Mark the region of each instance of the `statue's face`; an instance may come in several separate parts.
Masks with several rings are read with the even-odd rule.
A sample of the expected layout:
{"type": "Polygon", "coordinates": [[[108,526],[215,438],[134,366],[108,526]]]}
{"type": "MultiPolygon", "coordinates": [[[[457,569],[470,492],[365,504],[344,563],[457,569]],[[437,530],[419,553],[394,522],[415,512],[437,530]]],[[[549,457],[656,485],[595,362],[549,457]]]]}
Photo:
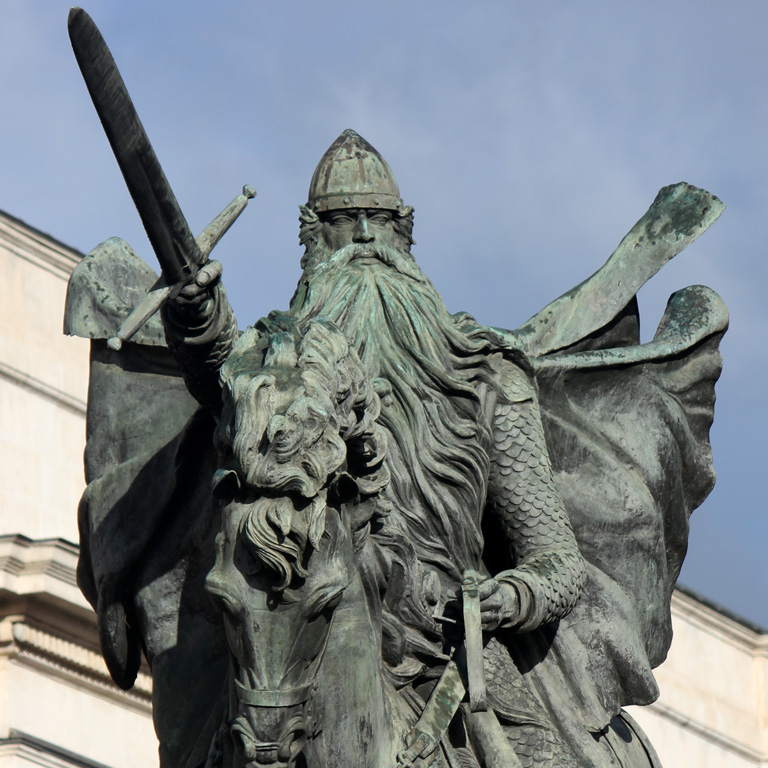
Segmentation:
{"type": "Polygon", "coordinates": [[[321,215],[323,237],[330,254],[344,247],[354,243],[364,244],[369,242],[395,249],[397,242],[393,212],[380,209],[342,209],[327,212],[321,215]]]}

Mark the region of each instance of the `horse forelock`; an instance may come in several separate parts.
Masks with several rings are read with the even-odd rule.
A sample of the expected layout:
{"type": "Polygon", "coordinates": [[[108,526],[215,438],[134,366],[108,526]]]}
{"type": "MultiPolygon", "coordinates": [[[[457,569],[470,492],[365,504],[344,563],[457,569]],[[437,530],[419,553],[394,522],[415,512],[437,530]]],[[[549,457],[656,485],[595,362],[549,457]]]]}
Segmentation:
{"type": "Polygon", "coordinates": [[[265,347],[263,337],[241,339],[221,372],[225,403],[216,437],[220,445],[228,444],[242,484],[254,500],[240,532],[249,548],[262,564],[277,572],[282,590],[291,582],[294,574],[305,575],[303,563],[307,543],[316,548],[323,534],[328,483],[339,469],[351,470],[361,492],[371,494],[386,486],[389,475],[383,464],[387,440],[376,422],[380,407],[378,396],[364,373],[359,359],[337,326],[317,318],[292,331],[271,334],[265,347]]]}
{"type": "Polygon", "coordinates": [[[289,586],[295,576],[305,577],[307,573],[304,560],[308,542],[317,549],[325,529],[326,495],[324,491],[307,502],[291,496],[262,497],[249,505],[242,521],[239,534],[253,556],[266,568],[276,573],[279,581],[275,586],[276,591],[282,591],[289,586]]]}

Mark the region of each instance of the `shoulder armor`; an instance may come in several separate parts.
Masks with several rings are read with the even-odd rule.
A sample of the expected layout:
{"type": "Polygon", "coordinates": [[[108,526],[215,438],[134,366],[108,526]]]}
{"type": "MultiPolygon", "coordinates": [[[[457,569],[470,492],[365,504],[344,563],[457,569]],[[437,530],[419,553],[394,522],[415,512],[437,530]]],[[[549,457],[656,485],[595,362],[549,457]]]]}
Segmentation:
{"type": "Polygon", "coordinates": [[[535,385],[528,373],[515,363],[499,355],[495,367],[497,371],[502,400],[509,403],[520,402],[535,399],[536,395],[535,385]]]}

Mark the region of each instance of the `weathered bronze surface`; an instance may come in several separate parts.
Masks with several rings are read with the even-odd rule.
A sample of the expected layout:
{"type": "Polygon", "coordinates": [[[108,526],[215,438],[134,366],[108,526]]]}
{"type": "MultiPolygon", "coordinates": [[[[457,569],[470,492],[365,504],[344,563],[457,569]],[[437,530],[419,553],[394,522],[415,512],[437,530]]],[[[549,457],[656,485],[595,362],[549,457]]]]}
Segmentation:
{"type": "Polygon", "coordinates": [[[95,248],[72,274],[65,331],[92,339],[86,470],[88,485],[79,509],[81,536],[80,586],[97,611],[103,652],[115,681],[129,688],[144,654],[154,677],[155,717],[163,765],[170,768],[257,766],[495,768],[659,765],[652,748],[622,706],[652,702],[658,693],[651,669],[663,661],[671,640],[669,599],[685,553],[689,516],[715,483],[708,439],[727,311],[712,290],[696,285],[673,294],[653,342],[640,344],[635,294],[646,280],[715,221],[724,206],[711,194],[684,183],[665,188],[601,269],[514,331],[486,327],[464,312],[453,316],[410,255],[413,209],[403,204],[392,170],[369,142],[347,129],[322,156],[299,216],[303,274],[287,311],[274,311],[241,334],[223,289],[220,263],[208,261],[118,352],[107,344],[156,277],[123,240],[112,239],[95,248]]]}

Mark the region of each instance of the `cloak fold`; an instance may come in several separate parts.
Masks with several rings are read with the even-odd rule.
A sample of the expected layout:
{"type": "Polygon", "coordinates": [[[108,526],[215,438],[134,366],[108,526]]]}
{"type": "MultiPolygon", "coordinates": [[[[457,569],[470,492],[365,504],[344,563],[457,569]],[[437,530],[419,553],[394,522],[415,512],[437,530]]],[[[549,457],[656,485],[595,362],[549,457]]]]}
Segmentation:
{"type": "Polygon", "coordinates": [[[106,344],[156,277],[125,242],[114,237],[94,249],[76,268],[70,281],[64,331],[91,339],[90,379],[87,416],[86,489],[79,506],[80,552],[77,583],[97,612],[102,651],[114,681],[126,690],[133,685],[143,650],[152,670],[155,725],[160,740],[162,765],[178,767],[203,763],[212,737],[225,711],[228,652],[220,618],[203,591],[203,580],[213,561],[213,538],[218,528],[218,512],[209,489],[216,462],[212,439],[214,422],[189,394],[176,361],[165,345],[160,318],[154,317],[117,353],[106,344]]]}
{"type": "Polygon", "coordinates": [[[721,299],[707,287],[693,286],[673,294],[653,342],[638,344],[637,306],[634,301],[612,324],[565,352],[533,358],[547,442],[557,484],[588,567],[588,581],[574,610],[560,622],[556,632],[518,636],[509,647],[540,698],[562,719],[564,730],[601,732],[624,705],[651,703],[659,694],[651,669],[663,663],[672,640],[670,598],[686,552],[690,513],[704,501],[714,484],[709,435],[715,399],[714,386],[722,368],[718,345],[729,319],[721,299]]]}

